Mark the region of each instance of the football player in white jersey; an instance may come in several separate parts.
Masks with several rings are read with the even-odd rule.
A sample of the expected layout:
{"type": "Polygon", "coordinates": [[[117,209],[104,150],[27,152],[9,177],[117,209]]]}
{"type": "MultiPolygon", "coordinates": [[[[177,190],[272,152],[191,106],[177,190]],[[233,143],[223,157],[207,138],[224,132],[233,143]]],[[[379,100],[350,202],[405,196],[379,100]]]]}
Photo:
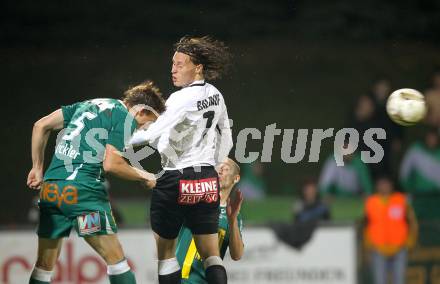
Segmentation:
{"type": "Polygon", "coordinates": [[[233,144],[228,115],[223,96],[210,82],[219,78],[225,73],[231,58],[227,48],[222,42],[206,37],[183,37],[175,46],[171,72],[174,86],[181,88],[170,96],[166,102],[166,111],[146,130],[136,132],[129,143],[133,145],[149,144],[157,149],[161,155],[164,172],[157,180],[157,184],[153,191],[150,212],[151,227],[155,234],[159,260],[158,265],[159,283],[181,283],[181,271],[175,256],[176,239],[182,224],[192,231],[196,247],[203,260],[208,283],[227,283],[227,275],[220,256],[218,244],[219,188],[218,176],[214,167],[226,158],[233,144]]]}

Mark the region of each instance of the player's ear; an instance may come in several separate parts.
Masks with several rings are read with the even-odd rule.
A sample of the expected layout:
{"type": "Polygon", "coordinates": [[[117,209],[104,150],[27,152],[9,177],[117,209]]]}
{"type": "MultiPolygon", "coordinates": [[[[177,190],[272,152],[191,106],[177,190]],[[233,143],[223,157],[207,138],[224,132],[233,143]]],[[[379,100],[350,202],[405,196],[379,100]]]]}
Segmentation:
{"type": "Polygon", "coordinates": [[[196,64],[196,73],[200,75],[204,74],[203,73],[203,66],[202,64],[198,64],[197,66],[196,64]]]}
{"type": "Polygon", "coordinates": [[[240,175],[236,175],[234,178],[234,184],[238,183],[240,180],[240,175]]]}
{"type": "Polygon", "coordinates": [[[155,122],[157,120],[158,116],[157,117],[156,113],[149,111],[148,113],[147,111],[147,116],[148,116],[150,121],[155,122]]]}

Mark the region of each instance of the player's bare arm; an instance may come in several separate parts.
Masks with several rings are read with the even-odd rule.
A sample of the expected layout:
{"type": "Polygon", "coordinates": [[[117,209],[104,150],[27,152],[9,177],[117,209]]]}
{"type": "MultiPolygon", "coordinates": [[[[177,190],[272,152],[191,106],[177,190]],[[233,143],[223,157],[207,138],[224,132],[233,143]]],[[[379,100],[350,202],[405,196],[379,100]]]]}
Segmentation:
{"type": "Polygon", "coordinates": [[[103,167],[106,173],[110,173],[124,179],[136,181],[144,181],[148,188],[153,188],[155,185],[155,175],[148,172],[134,167],[128,164],[126,160],[122,156],[122,154],[113,146],[107,143],[105,157],[103,163],[103,167]]]}
{"type": "Polygon", "coordinates": [[[135,132],[130,139],[127,144],[134,146],[139,146],[151,143],[160,137],[164,133],[169,132],[178,122],[182,120],[185,106],[181,101],[177,100],[177,103],[167,107],[167,109],[158,117],[156,121],[148,125],[148,128],[142,128],[135,132]]]}
{"type": "Polygon", "coordinates": [[[32,156],[32,168],[28,174],[27,183],[28,187],[32,189],[40,189],[43,178],[44,154],[48,139],[51,131],[56,130],[62,129],[64,120],[63,115],[61,109],[59,109],[40,119],[34,124],[32,134],[31,148],[32,156]]]}
{"type": "Polygon", "coordinates": [[[235,199],[228,198],[227,207],[226,211],[227,211],[228,220],[230,229],[229,250],[232,259],[236,261],[241,259],[244,251],[244,244],[241,236],[237,218],[240,211],[241,205],[243,201],[243,196],[240,190],[238,188],[237,190],[235,199]]]}

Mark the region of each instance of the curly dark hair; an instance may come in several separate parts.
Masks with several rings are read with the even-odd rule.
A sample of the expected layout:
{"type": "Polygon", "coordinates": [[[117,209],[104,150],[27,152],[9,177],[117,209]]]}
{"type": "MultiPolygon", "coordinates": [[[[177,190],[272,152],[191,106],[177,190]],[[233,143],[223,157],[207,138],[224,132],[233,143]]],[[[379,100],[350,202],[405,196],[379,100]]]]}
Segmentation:
{"type": "Polygon", "coordinates": [[[203,75],[206,80],[214,80],[219,79],[228,72],[229,68],[230,68],[232,56],[229,52],[229,48],[222,42],[214,39],[208,36],[199,37],[183,36],[174,46],[175,52],[180,52],[188,55],[193,63],[197,65],[202,63],[203,67],[203,75]]]}
{"type": "Polygon", "coordinates": [[[153,109],[160,114],[164,112],[166,108],[165,106],[165,102],[159,89],[152,80],[147,80],[142,83],[130,88],[124,92],[123,101],[131,107],[142,104],[149,106],[153,109]]]}

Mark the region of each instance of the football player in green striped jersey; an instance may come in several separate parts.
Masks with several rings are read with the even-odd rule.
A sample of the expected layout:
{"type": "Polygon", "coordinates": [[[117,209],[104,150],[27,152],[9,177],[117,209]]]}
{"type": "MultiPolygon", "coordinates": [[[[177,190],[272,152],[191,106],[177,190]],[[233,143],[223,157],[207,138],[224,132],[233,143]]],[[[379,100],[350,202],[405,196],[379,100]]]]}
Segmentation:
{"type": "Polygon", "coordinates": [[[151,189],[155,184],[154,175],[131,166],[122,156],[126,141],[130,138],[134,130],[149,122],[156,120],[157,116],[165,110],[165,103],[158,88],[150,80],[126,91],[122,100],[112,99],[93,99],[62,107],[37,121],[34,125],[32,135],[32,168],[28,175],[27,184],[31,189],[40,190],[39,208],[40,216],[38,231],[38,256],[29,283],[50,283],[54,267],[58,258],[63,238],[68,237],[72,228],[107,262],[107,270],[111,284],[131,284],[136,283],[133,273],[131,272],[116,234],[117,230],[110,206],[108,194],[104,185],[106,172],[125,179],[144,182],[151,189]],[[64,128],[58,135],[54,154],[51,162],[43,176],[44,153],[50,132],[64,128]]]}
{"type": "MultiPolygon", "coordinates": [[[[240,167],[231,159],[227,158],[226,161],[222,162],[217,168],[220,184],[220,207],[219,226],[218,230],[220,255],[223,260],[228,248],[232,259],[238,260],[243,256],[244,246],[241,234],[243,226],[240,211],[241,205],[243,201],[243,196],[239,189],[233,189],[240,179],[240,167]],[[234,198],[231,197],[235,194],[234,198]]],[[[187,228],[184,225],[179,233],[176,250],[176,256],[182,271],[182,283],[192,283],[197,284],[208,283],[205,276],[205,270],[203,262],[197,250],[191,231],[187,228]]]]}

